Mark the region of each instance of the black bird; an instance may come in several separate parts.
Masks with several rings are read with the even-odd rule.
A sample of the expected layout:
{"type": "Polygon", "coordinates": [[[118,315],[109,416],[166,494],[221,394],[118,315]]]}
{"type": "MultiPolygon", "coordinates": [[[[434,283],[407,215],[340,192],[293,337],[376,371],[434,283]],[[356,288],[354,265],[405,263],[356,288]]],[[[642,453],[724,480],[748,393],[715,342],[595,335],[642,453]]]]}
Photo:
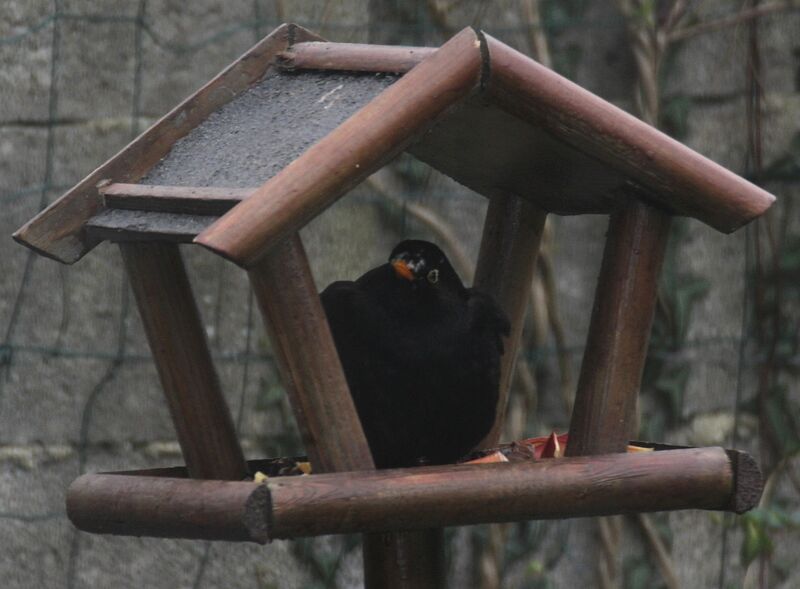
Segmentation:
{"type": "Polygon", "coordinates": [[[491,297],[473,288],[465,288],[444,253],[435,244],[418,240],[406,240],[393,250],[387,263],[369,271],[355,281],[338,281],[327,287],[321,297],[350,389],[377,468],[407,467],[422,464],[442,464],[454,462],[472,450],[490,430],[495,417],[503,343],[502,336],[509,333],[509,321],[491,297]]]}

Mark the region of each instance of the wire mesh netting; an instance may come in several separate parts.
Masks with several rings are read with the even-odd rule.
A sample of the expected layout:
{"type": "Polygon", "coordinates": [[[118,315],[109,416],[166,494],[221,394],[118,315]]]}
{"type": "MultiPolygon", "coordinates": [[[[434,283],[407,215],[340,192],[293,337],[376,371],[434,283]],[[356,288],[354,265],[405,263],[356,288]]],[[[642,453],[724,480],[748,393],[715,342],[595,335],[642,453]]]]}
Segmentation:
{"type": "MultiPolygon", "coordinates": [[[[765,186],[780,198],[766,218],[728,237],[690,219],[675,222],[664,267],[652,340],[642,387],[641,438],[680,444],[738,447],[758,457],[768,483],[761,507],[743,518],[697,511],[635,517],[522,523],[448,530],[448,574],[453,587],[658,587],[799,586],[800,578],[792,566],[798,543],[800,477],[796,473],[798,449],[798,334],[800,323],[800,218],[794,209],[800,176],[800,12],[789,2],[682,2],[554,0],[402,0],[178,2],[149,0],[111,2],[6,0],[0,8],[0,225],[7,238],[0,243],[0,543],[0,573],[7,587],[270,587],[357,586],[361,583],[359,539],[333,537],[271,544],[267,546],[95,536],[77,532],[65,517],[64,496],[69,483],[81,473],[178,464],[182,460],[157,376],[115,247],[104,243],[70,268],[47,260],[11,241],[10,234],[282,22],[295,22],[334,41],[437,45],[466,25],[478,26],[610,101],[640,115],[707,156],[765,186]]],[[[302,232],[318,285],[355,276],[384,261],[394,243],[408,235],[442,243],[465,280],[471,278],[486,201],[405,155],[329,209],[302,232]]],[[[607,218],[584,216],[550,218],[531,291],[531,307],[514,381],[506,439],[566,430],[592,303],[607,218]]],[[[221,381],[248,458],[292,455],[302,450],[244,272],[209,253],[187,248],[184,252],[221,381]]]]}

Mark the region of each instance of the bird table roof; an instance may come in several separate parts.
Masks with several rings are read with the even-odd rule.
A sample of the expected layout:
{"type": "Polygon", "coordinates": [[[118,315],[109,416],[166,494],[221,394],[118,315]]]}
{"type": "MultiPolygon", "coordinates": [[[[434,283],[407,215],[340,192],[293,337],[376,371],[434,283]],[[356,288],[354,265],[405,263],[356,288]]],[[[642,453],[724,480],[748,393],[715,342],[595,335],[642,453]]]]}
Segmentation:
{"type": "Polygon", "coordinates": [[[637,193],[676,214],[695,217],[719,230],[730,232],[766,211],[775,197],[488,35],[467,28],[438,49],[327,43],[300,27],[283,25],[16,233],[14,238],[43,254],[69,263],[77,260],[100,240],[122,236],[136,227],[163,225],[162,238],[196,242],[248,267],[280,239],[304,225],[342,195],[404,150],[483,195],[515,194],[531,200],[545,210],[560,214],[609,213],[637,193]],[[195,197],[182,193],[180,201],[197,201],[198,187],[238,188],[198,216],[191,207],[163,208],[171,186],[192,187],[195,197]],[[102,181],[146,183],[122,207],[140,211],[121,210],[96,186],[102,181]]]}

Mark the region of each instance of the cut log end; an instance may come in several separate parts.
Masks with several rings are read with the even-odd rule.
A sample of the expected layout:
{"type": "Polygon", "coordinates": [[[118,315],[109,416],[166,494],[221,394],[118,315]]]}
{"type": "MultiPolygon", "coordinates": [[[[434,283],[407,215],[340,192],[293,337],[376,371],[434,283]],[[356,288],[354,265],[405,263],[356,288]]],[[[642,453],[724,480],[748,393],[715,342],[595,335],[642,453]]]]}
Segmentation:
{"type": "Polygon", "coordinates": [[[262,484],[251,494],[248,497],[245,504],[245,510],[243,518],[245,526],[249,532],[252,539],[261,544],[266,544],[272,540],[269,533],[270,529],[274,528],[272,514],[272,500],[270,491],[268,485],[262,484]]]}
{"type": "Polygon", "coordinates": [[[735,450],[726,450],[730,460],[734,478],[734,483],[728,510],[741,514],[752,509],[758,505],[763,491],[763,478],[759,467],[755,460],[747,453],[735,450]]]}

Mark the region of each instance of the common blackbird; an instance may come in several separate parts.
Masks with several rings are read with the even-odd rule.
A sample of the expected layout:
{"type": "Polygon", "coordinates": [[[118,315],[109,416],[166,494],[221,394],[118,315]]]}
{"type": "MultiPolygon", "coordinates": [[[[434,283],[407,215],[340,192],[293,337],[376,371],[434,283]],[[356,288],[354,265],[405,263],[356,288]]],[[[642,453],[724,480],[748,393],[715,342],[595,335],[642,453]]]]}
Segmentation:
{"type": "Polygon", "coordinates": [[[466,289],[440,247],[425,241],[407,239],[394,248],[387,263],[369,271],[355,281],[338,281],[327,287],[321,296],[350,390],[377,468],[407,467],[422,464],[443,464],[453,462],[467,454],[490,430],[495,417],[503,343],[502,336],[509,333],[509,320],[491,297],[473,288],[466,289]]]}

